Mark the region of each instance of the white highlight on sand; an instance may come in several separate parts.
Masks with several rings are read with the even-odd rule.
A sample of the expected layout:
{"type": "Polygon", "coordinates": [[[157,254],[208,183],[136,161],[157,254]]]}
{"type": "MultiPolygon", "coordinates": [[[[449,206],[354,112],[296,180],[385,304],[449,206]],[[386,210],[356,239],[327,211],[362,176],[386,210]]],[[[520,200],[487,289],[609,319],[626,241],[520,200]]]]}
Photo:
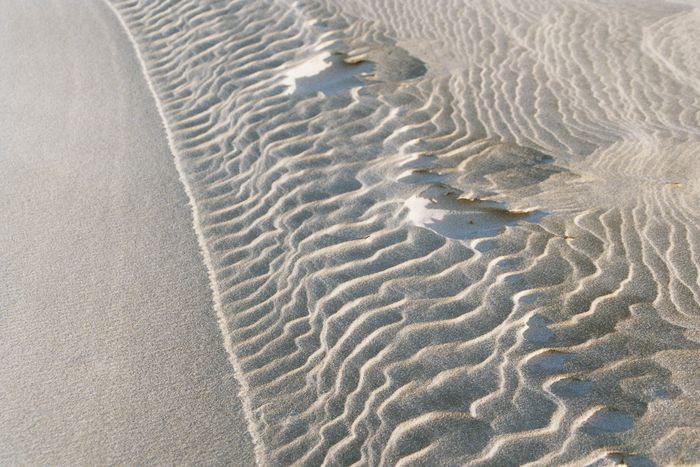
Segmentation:
{"type": "Polygon", "coordinates": [[[332,66],[332,62],[328,60],[332,54],[326,50],[317,54],[297,65],[287,70],[283,73],[284,77],[282,81],[288,88],[285,94],[293,94],[297,88],[297,80],[301,78],[311,77],[317,75],[328,68],[332,66]]]}
{"type": "Polygon", "coordinates": [[[431,201],[428,199],[413,195],[404,202],[409,211],[407,218],[414,225],[426,228],[430,228],[430,225],[445,218],[446,211],[442,210],[430,209],[431,201]]]}

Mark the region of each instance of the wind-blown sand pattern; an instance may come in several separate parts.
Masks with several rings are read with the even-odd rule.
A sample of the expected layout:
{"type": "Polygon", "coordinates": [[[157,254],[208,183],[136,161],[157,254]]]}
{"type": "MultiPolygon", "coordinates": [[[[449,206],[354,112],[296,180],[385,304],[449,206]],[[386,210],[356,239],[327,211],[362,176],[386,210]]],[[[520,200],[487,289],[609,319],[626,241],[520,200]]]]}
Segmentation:
{"type": "Polygon", "coordinates": [[[226,343],[238,376],[260,464],[459,465],[696,463],[700,462],[700,162],[700,10],[691,3],[602,1],[352,1],[114,1],[113,6],[133,39],[161,109],[178,167],[191,199],[226,343]]]}

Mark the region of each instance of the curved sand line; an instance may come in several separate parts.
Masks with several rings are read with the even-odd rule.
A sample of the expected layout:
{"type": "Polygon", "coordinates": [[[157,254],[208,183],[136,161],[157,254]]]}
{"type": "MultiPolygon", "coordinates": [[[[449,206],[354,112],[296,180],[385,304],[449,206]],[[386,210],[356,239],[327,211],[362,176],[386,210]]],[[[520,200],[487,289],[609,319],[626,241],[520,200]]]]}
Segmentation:
{"type": "Polygon", "coordinates": [[[211,4],[196,2],[113,2],[135,42],[161,109],[184,183],[188,186],[230,356],[242,383],[260,464],[515,464],[696,463],[699,426],[697,387],[685,365],[700,350],[700,252],[698,96],[694,57],[679,33],[697,23],[696,9],[677,3],[646,2],[642,10],[627,2],[439,2],[429,10],[419,1],[384,2],[238,1],[211,4]]]}
{"type": "MultiPolygon", "coordinates": [[[[209,278],[209,282],[219,325],[221,330],[225,348],[229,356],[229,360],[234,368],[234,375],[239,385],[239,395],[247,425],[248,431],[252,439],[257,461],[261,463],[265,463],[265,453],[259,442],[259,437],[253,421],[249,398],[246,397],[246,381],[238,376],[242,373],[234,355],[231,350],[230,336],[225,329],[219,289],[215,278],[209,251],[206,247],[202,233],[199,227],[199,212],[178,157],[174,157],[174,162],[181,182],[187,195],[192,215],[192,225],[197,237],[200,250],[209,278]]],[[[150,80],[147,73],[147,69],[138,51],[138,47],[123,20],[110,2],[106,1],[106,5],[110,8],[122,26],[132,45],[139,62],[145,80],[157,106],[160,117],[167,136],[168,144],[173,155],[176,154],[171,133],[167,125],[161,104],[150,80]]]]}
{"type": "Polygon", "coordinates": [[[69,0],[32,2],[3,1],[0,23],[0,94],[4,106],[0,118],[1,172],[0,249],[1,253],[0,332],[0,463],[7,465],[182,464],[253,465],[255,456],[215,318],[206,274],[190,224],[191,215],[169,151],[154,101],[144,81],[132,47],[112,12],[102,3],[69,0]]]}

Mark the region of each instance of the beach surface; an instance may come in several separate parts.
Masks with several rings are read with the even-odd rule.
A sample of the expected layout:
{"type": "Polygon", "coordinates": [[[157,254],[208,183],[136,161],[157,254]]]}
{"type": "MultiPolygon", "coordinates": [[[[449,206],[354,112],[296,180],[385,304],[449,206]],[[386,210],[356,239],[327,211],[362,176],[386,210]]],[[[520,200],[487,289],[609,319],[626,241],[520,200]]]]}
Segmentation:
{"type": "Polygon", "coordinates": [[[212,305],[211,290],[194,231],[188,200],[175,168],[160,115],[142,73],[135,52],[116,16],[104,3],[73,1],[32,2],[0,1],[0,99],[3,108],[0,114],[0,249],[2,260],[0,275],[0,462],[5,465],[201,464],[254,465],[253,451],[238,397],[238,390],[212,305]]]}
{"type": "Polygon", "coordinates": [[[698,10],[692,2],[510,1],[235,0],[216,3],[195,1],[143,3],[115,0],[113,5],[136,44],[170,132],[175,156],[196,207],[195,223],[209,262],[217,312],[225,322],[224,336],[240,381],[258,462],[271,465],[612,465],[694,464],[699,462],[700,416],[696,362],[700,352],[700,163],[700,86],[697,79],[698,10]]]}
{"type": "Polygon", "coordinates": [[[400,0],[112,0],[102,3],[2,3],[9,14],[1,32],[4,112],[1,127],[4,271],[2,338],[4,418],[3,455],[13,461],[70,463],[94,459],[162,463],[256,462],[260,465],[542,465],[700,465],[700,99],[700,5],[693,1],[633,0],[400,0]]]}

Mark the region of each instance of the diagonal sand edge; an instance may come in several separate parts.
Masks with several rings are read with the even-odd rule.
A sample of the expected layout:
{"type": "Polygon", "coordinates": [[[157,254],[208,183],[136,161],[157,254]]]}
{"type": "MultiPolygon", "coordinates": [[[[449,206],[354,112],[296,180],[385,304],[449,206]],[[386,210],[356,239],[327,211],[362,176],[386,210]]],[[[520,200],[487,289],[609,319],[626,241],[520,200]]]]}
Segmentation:
{"type": "Polygon", "coordinates": [[[132,35],[118,12],[111,3],[105,0],[105,3],[117,18],[129,40],[140,65],[144,78],[152,95],[160,117],[180,180],[188,197],[192,215],[192,225],[197,237],[200,251],[209,276],[209,284],[211,288],[214,306],[224,343],[230,362],[234,369],[234,374],[240,387],[239,396],[243,406],[248,429],[253,441],[256,460],[259,465],[266,465],[266,456],[254,423],[251,403],[247,395],[247,385],[245,380],[240,377],[242,370],[232,350],[230,335],[225,330],[225,322],[222,310],[221,298],[210,256],[201,230],[199,226],[199,213],[190,187],[186,180],[184,171],[177,156],[171,132],[166,123],[162,107],[148,75],[148,71],[132,35]]]}

